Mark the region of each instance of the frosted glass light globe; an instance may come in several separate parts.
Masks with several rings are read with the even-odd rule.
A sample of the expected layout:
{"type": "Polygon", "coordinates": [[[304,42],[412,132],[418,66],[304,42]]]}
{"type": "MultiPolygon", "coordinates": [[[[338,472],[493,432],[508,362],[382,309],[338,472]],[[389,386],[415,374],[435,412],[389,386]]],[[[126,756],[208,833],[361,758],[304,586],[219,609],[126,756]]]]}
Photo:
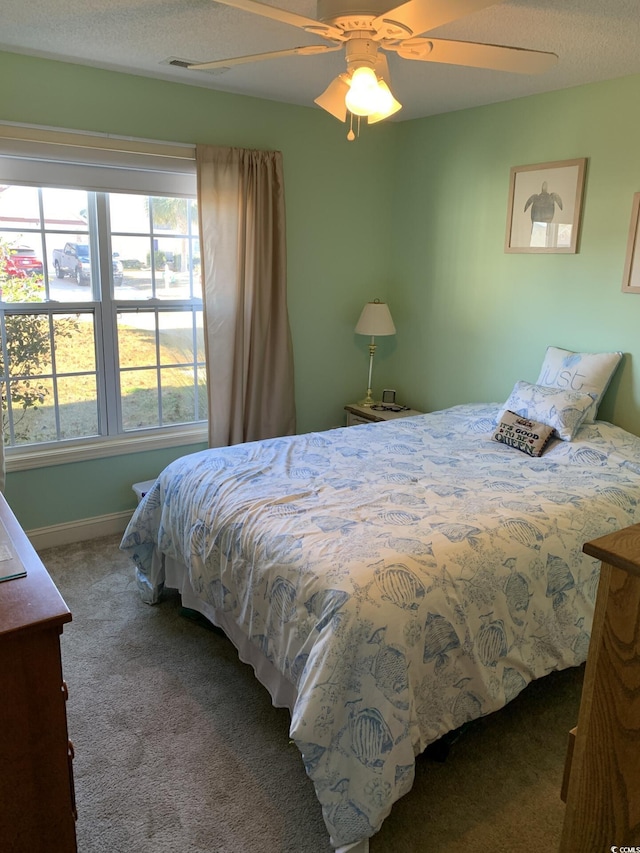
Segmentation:
{"type": "Polygon", "coordinates": [[[366,116],[378,112],[379,95],[378,80],[373,69],[364,66],[356,69],[352,74],[350,87],[345,98],[346,106],[353,115],[366,116]]]}

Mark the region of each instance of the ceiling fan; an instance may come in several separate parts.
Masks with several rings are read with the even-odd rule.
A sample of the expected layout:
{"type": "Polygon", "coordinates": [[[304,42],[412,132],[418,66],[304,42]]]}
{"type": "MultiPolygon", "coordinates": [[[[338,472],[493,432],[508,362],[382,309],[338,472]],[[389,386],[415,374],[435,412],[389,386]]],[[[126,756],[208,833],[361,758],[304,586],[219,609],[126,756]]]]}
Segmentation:
{"type": "MultiPolygon", "coordinates": [[[[345,49],[346,71],[338,75],[314,102],[344,123],[348,116],[366,117],[370,124],[395,114],[402,106],[391,93],[388,64],[384,51],[392,51],[403,59],[459,65],[528,74],[545,72],[558,60],[556,54],[521,48],[417,36],[504,0],[410,0],[390,9],[386,8],[388,0],[317,0],[317,20],[254,0],[216,0],[225,5],[285,23],[327,40],[330,44],[318,44],[201,63],[178,63],[194,70],[226,69],[241,64],[296,55],[316,55],[345,49]]],[[[347,138],[355,138],[352,126],[347,138]]]]}

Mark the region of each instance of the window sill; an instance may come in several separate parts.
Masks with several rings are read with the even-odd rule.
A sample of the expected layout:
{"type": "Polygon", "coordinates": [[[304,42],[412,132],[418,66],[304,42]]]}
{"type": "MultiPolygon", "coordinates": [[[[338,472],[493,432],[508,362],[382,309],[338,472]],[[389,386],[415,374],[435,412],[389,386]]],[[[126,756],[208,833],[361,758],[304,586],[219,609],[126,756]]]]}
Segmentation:
{"type": "Polygon", "coordinates": [[[85,461],[173,447],[207,442],[208,438],[207,424],[190,427],[134,434],[112,438],[101,438],[81,442],[63,443],[54,446],[9,448],[5,452],[6,471],[11,472],[85,461]]]}

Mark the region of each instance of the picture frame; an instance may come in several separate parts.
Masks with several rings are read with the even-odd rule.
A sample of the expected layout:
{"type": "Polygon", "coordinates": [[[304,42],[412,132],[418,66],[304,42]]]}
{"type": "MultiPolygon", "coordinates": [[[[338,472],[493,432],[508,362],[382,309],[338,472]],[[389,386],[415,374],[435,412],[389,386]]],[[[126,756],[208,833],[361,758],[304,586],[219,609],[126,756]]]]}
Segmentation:
{"type": "Polygon", "coordinates": [[[623,276],[622,291],[626,293],[640,293],[640,237],[639,233],[640,209],[640,192],[634,193],[631,218],[628,237],[627,248],[623,276]]]}
{"type": "Polygon", "coordinates": [[[587,157],[567,160],[512,167],[510,171],[505,252],[510,253],[574,253],[578,251],[582,203],[586,173],[587,157]]]}

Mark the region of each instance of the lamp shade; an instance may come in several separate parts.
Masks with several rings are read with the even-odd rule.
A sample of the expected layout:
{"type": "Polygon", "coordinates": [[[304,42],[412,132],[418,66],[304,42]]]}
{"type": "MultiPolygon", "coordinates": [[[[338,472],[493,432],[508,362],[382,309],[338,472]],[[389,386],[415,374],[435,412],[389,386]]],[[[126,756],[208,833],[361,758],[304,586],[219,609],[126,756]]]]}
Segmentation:
{"type": "Polygon", "coordinates": [[[343,73],[333,80],[322,94],[315,99],[315,103],[342,122],[346,121],[347,109],[345,101],[345,97],[349,90],[348,74],[343,73]]]}
{"type": "Polygon", "coordinates": [[[380,100],[381,110],[375,113],[369,114],[367,120],[369,124],[376,123],[389,117],[401,109],[403,107],[394,97],[384,80],[379,80],[378,87],[383,94],[380,100]]]}
{"type": "Polygon", "coordinates": [[[376,300],[366,304],[363,309],[355,329],[355,333],[370,336],[386,336],[395,334],[396,330],[387,304],[376,300]]]}

